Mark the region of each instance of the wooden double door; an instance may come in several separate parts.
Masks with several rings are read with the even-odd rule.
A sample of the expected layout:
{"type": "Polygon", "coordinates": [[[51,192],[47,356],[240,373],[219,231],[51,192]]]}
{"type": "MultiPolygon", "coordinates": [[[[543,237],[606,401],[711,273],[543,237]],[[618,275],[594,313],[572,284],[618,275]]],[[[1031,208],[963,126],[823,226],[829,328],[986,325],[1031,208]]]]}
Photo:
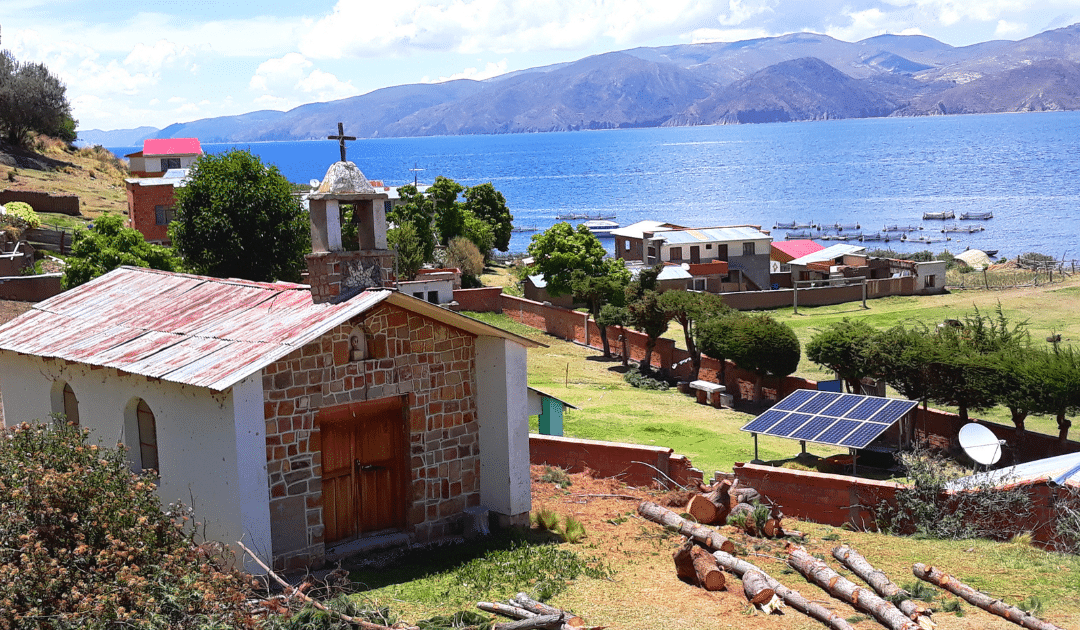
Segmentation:
{"type": "Polygon", "coordinates": [[[401,530],[405,528],[407,475],[406,437],[404,411],[400,397],[347,405],[328,410],[320,416],[322,455],[322,472],[323,510],[326,544],[332,544],[387,530],[401,530]]]}

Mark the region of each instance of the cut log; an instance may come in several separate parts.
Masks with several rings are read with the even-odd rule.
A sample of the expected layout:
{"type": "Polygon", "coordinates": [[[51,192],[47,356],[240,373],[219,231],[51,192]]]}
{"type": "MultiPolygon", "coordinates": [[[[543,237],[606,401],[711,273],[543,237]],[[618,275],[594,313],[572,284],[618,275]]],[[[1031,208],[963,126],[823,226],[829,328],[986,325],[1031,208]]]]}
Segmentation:
{"type": "Polygon", "coordinates": [[[750,603],[759,606],[766,604],[772,600],[775,595],[775,591],[769,586],[768,582],[764,576],[760,571],[747,571],[742,577],[744,592],[747,598],[750,603]]]}
{"type": "Polygon", "coordinates": [[[859,553],[847,545],[840,545],[832,550],[832,555],[869,585],[882,597],[895,602],[899,598],[903,598],[895,605],[906,615],[926,630],[932,630],[936,625],[929,617],[933,610],[926,605],[915,601],[910,598],[910,594],[891,581],[885,573],[876,569],[859,553]]]}
{"type": "Polygon", "coordinates": [[[523,607],[506,604],[499,602],[478,602],[477,607],[482,610],[498,614],[516,619],[525,619],[539,616],[539,614],[523,607]]]}
{"type": "Polygon", "coordinates": [[[861,588],[837,573],[820,560],[809,554],[802,546],[787,543],[788,564],[834,597],[843,601],[862,611],[871,615],[890,630],[920,630],[920,626],[904,615],[890,602],[876,595],[873,591],[861,588]]]}
{"type": "Polygon", "coordinates": [[[563,610],[535,600],[530,597],[525,593],[522,592],[515,595],[513,602],[522,608],[526,609],[539,615],[550,615],[566,613],[567,615],[564,625],[577,628],[585,625],[584,620],[580,617],[563,610]]]}
{"type": "Polygon", "coordinates": [[[746,572],[754,571],[760,573],[765,579],[769,587],[790,606],[806,615],[819,621],[833,630],[854,630],[852,625],[839,615],[819,604],[809,601],[799,592],[780,583],[756,566],[727,553],[718,551],[713,554],[719,565],[731,572],[745,579],[746,572]]]}
{"type": "Polygon", "coordinates": [[[733,492],[736,503],[752,503],[761,500],[761,495],[756,489],[748,487],[741,487],[733,492]]]}
{"type": "Polygon", "coordinates": [[[732,482],[724,479],[713,488],[691,498],[685,511],[701,524],[723,524],[729,510],[729,500],[728,491],[732,482]]]}
{"type": "Polygon", "coordinates": [[[693,539],[687,538],[684,543],[672,554],[678,577],[682,580],[710,591],[724,590],[726,580],[715,559],[706,551],[695,544],[693,539]]]}
{"type": "Polygon", "coordinates": [[[560,628],[564,622],[564,615],[543,615],[520,620],[514,622],[495,624],[494,630],[522,630],[545,629],[553,629],[560,628]]]}
{"type": "Polygon", "coordinates": [[[916,577],[940,587],[964,599],[970,603],[982,609],[999,616],[1030,630],[1064,630],[1058,626],[1039,619],[1014,606],[1010,606],[959,581],[954,577],[935,568],[917,562],[913,567],[913,572],[916,577]]]}
{"type": "Polygon", "coordinates": [[[712,528],[692,523],[660,505],[646,501],[638,505],[638,512],[643,518],[673,529],[683,535],[691,537],[700,544],[713,551],[722,551],[729,553],[734,551],[734,543],[712,528]]]}

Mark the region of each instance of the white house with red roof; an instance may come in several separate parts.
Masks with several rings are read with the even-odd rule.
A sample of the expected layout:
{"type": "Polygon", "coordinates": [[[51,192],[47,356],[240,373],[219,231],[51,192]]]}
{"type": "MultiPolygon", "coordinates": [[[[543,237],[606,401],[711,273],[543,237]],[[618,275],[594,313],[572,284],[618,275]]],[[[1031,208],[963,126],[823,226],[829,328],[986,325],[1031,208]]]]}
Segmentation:
{"type": "Polygon", "coordinates": [[[175,215],[175,189],[184,184],[190,167],[203,152],[198,138],[178,138],[174,139],[145,139],[142,151],[127,156],[132,177],[125,180],[128,205],[128,226],[138,230],[149,243],[169,243],[167,229],[175,215]]]}
{"type": "Polygon", "coordinates": [[[168,171],[174,169],[188,169],[198,157],[203,154],[199,140],[195,138],[172,138],[168,139],[145,139],[142,150],[125,156],[129,161],[129,170],[134,177],[161,177],[168,171]]]}
{"type": "Polygon", "coordinates": [[[798,240],[772,241],[771,246],[771,273],[786,273],[790,271],[789,263],[793,260],[824,250],[825,246],[811,240],[798,240]]]}

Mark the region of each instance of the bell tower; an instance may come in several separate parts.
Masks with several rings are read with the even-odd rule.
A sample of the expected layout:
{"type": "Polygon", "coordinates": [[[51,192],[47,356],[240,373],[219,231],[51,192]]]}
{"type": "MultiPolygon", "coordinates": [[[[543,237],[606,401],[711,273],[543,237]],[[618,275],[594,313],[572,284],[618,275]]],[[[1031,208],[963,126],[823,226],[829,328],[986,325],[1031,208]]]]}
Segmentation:
{"type": "Polygon", "coordinates": [[[394,279],[394,252],[388,248],[385,204],[389,195],[375,190],[358,167],[345,159],[344,140],[355,138],[344,136],[339,122],[339,135],[329,137],[340,141],[342,160],[331,165],[318,188],[308,195],[311,230],[312,253],[307,256],[308,280],[314,301],[318,303],[344,300],[367,289],[389,286],[394,279]],[[359,251],[349,251],[343,246],[340,211],[342,203],[354,205],[353,218],[357,225],[359,251]]]}

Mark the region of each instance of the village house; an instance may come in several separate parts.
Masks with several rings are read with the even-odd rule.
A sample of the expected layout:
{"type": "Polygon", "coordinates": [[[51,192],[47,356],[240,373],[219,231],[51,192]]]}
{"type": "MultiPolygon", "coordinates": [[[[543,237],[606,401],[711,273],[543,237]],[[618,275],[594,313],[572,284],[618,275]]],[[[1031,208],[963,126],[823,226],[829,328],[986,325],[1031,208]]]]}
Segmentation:
{"type": "Polygon", "coordinates": [[[615,257],[628,261],[636,261],[648,266],[664,263],[686,265],[687,274],[693,278],[690,283],[695,290],[710,290],[716,286],[716,292],[761,290],[770,288],[770,246],[773,238],[756,226],[735,226],[690,228],[653,221],[643,221],[611,231],[615,239],[615,257]],[[694,267],[711,263],[725,263],[706,267],[694,267]]]}
{"type": "Polygon", "coordinates": [[[530,507],[526,348],[539,344],[384,286],[393,282],[393,253],[386,245],[385,195],[374,190],[354,163],[336,162],[310,200],[313,254],[308,255],[308,285],[221,279],[124,267],[41,303],[0,328],[0,364],[6,422],[44,419],[54,411],[90,430],[91,442],[126,445],[133,470],[158,470],[162,503],[191,502],[210,540],[242,541],[278,569],[310,567],[379,539],[421,543],[486,527],[486,514],[502,524],[527,524],[530,507]],[[354,203],[360,218],[359,251],[342,248],[338,204],[354,203]]]}
{"type": "Polygon", "coordinates": [[[837,244],[802,256],[788,262],[792,282],[804,282],[821,281],[821,286],[846,282],[910,277],[914,281],[911,294],[932,294],[945,292],[944,280],[948,264],[940,260],[921,262],[899,259],[871,257],[865,253],[865,247],[847,244],[837,244]]]}
{"type": "Polygon", "coordinates": [[[172,139],[146,139],[143,143],[143,147],[141,151],[125,155],[129,162],[129,171],[133,177],[162,177],[168,170],[181,169],[188,169],[203,152],[199,140],[195,138],[174,138],[172,139]]]}
{"type": "Polygon", "coordinates": [[[168,225],[175,218],[175,189],[184,185],[190,167],[203,153],[199,140],[195,138],[145,139],[142,151],[126,155],[132,177],[125,179],[128,213],[128,226],[138,230],[148,242],[162,244],[169,243],[167,231],[168,225]]]}

